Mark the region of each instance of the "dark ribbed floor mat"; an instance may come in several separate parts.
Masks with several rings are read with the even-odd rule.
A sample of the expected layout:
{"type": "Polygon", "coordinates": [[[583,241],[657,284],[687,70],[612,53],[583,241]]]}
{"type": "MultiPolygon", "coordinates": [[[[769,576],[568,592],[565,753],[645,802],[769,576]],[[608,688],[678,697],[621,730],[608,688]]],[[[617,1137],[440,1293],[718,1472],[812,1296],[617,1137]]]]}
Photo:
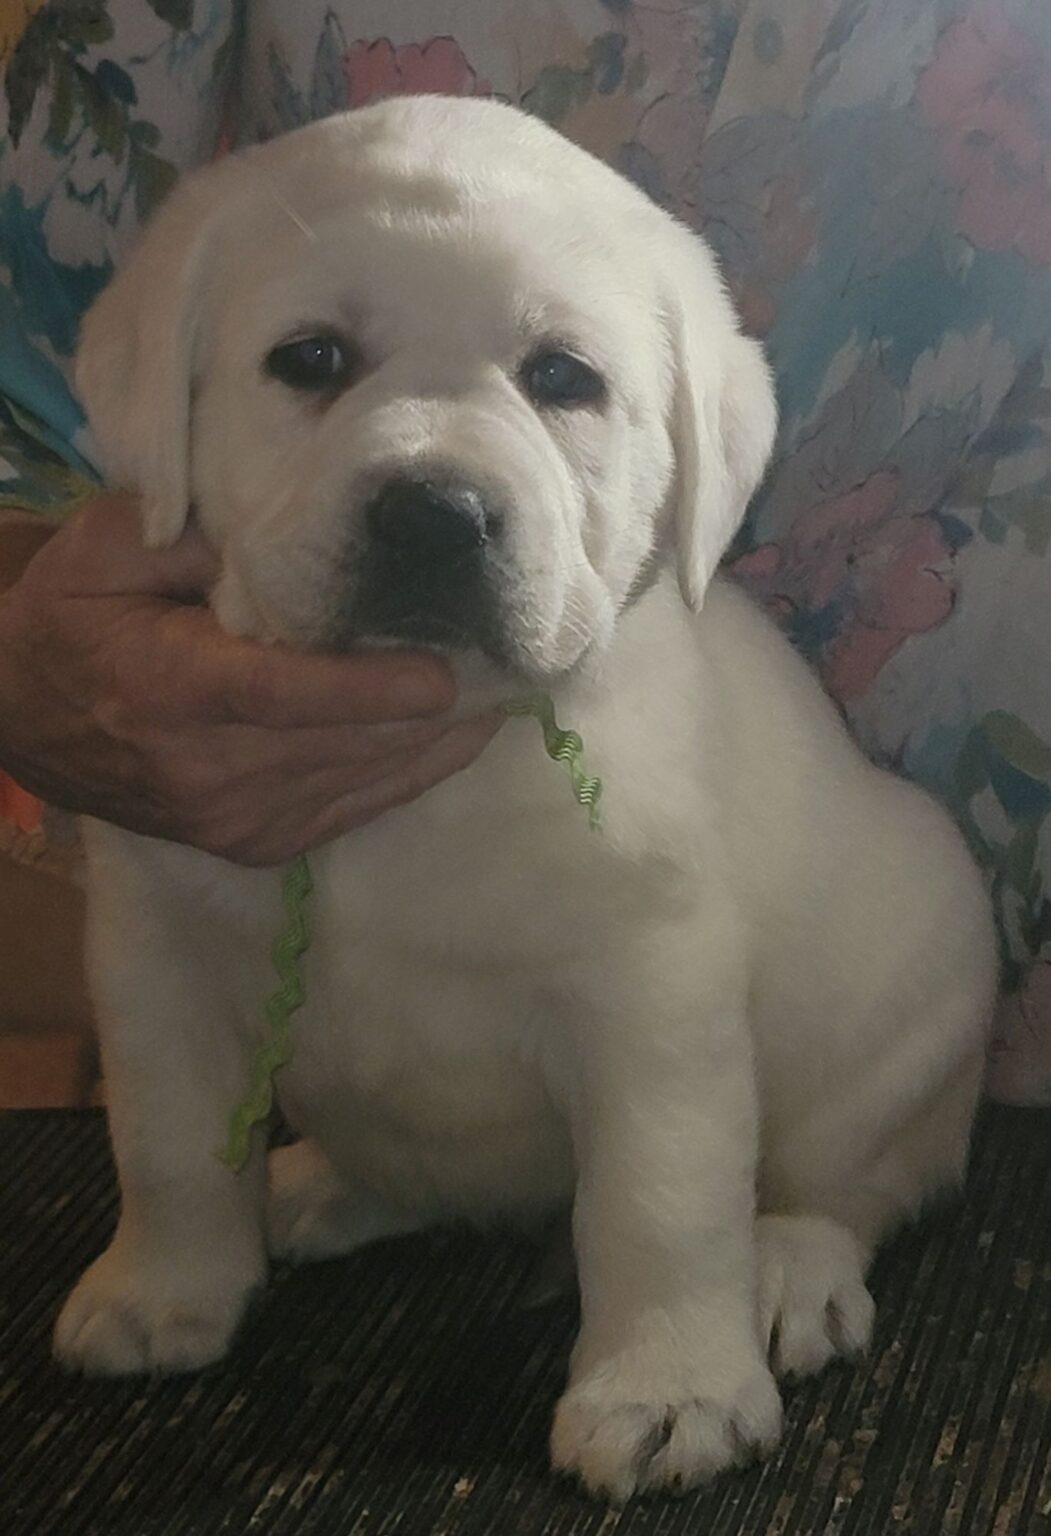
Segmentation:
{"type": "Polygon", "coordinates": [[[1051,1530],[1051,1112],[992,1109],[982,1121],[966,1202],[900,1238],[883,1254],[873,1280],[880,1310],[876,1347],[864,1364],[839,1367],[788,1391],[786,1439],[775,1460],[682,1500],[639,1500],[616,1512],[589,1501],[546,1470],[545,1439],[574,1327],[568,1303],[529,1313],[518,1305],[531,1257],[516,1242],[451,1233],[382,1244],[348,1260],[276,1275],[226,1364],[195,1377],[153,1382],[91,1382],[64,1377],[48,1360],[48,1334],[59,1300],[111,1230],[115,1197],[102,1117],[89,1111],[0,1115],[0,1531],[5,1536],[381,1536],[645,1536],[887,1536],[1014,1536],[1051,1530]]]}

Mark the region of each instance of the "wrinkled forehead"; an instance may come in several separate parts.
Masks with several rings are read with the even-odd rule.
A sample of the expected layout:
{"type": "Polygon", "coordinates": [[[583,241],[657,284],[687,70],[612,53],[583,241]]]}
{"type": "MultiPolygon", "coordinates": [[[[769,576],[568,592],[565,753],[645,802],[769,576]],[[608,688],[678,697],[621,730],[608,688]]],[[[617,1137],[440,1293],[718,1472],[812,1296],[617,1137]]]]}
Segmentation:
{"type": "Polygon", "coordinates": [[[653,280],[638,239],[602,206],[581,206],[580,196],[540,170],[469,176],[455,164],[402,166],[366,161],[360,164],[310,165],[301,176],[254,174],[240,216],[231,216],[224,246],[224,307],[237,312],[238,324],[269,335],[319,323],[342,324],[364,344],[384,349],[407,338],[440,345],[466,334],[498,351],[515,346],[516,338],[545,335],[594,349],[604,341],[641,342],[646,317],[654,312],[653,280]]]}

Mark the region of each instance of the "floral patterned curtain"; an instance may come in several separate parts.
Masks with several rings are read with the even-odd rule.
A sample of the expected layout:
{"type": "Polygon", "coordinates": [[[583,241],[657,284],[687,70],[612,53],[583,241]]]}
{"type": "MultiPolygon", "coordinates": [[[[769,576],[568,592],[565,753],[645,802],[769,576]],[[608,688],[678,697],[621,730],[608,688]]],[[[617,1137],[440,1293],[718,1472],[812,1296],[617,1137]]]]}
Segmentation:
{"type": "Polygon", "coordinates": [[[534,0],[252,0],[237,17],[225,0],[0,1],[7,144],[0,152],[0,494],[12,505],[62,506],[83,488],[87,445],[66,381],[78,314],[108,276],[111,261],[180,168],[224,149],[395,92],[494,93],[524,105],[620,169],[713,242],[751,330],[764,338],[777,372],[783,422],[774,466],[731,553],[730,567],[818,668],[870,755],[925,784],[951,807],[987,872],[1002,936],[1005,996],[992,1056],[991,1087],[1003,1097],[1051,1103],[1051,309],[1051,5],[1038,0],[534,0]]]}

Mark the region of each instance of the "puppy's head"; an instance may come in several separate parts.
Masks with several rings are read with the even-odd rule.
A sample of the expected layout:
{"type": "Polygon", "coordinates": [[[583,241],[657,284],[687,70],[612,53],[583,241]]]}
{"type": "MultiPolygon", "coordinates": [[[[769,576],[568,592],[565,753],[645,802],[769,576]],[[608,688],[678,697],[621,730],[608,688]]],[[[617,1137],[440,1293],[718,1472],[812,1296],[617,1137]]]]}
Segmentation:
{"type": "Polygon", "coordinates": [[[683,596],[695,608],[762,472],[775,428],[772,389],[758,346],[742,337],[707,248],[614,173],[535,120],[496,103],[428,98],[404,99],[316,124],[191,177],[171,196],[126,266],[86,318],[76,378],[110,479],[142,493],[146,541],[160,546],[176,539],[191,508],[223,559],[216,609],[230,628],[328,649],[368,640],[480,652],[510,675],[548,683],[608,645],[618,616],[669,550],[676,555],[683,596]]]}

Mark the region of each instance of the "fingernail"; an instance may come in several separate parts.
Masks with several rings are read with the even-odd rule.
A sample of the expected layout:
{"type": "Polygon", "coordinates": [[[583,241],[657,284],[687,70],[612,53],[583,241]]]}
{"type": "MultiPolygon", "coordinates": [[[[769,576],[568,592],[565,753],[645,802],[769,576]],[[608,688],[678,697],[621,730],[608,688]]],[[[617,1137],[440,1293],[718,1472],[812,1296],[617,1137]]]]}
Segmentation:
{"type": "Polygon", "coordinates": [[[443,676],[440,671],[421,668],[407,668],[395,675],[391,682],[391,696],[393,705],[407,716],[437,714],[451,707],[455,694],[452,678],[443,676]]]}

